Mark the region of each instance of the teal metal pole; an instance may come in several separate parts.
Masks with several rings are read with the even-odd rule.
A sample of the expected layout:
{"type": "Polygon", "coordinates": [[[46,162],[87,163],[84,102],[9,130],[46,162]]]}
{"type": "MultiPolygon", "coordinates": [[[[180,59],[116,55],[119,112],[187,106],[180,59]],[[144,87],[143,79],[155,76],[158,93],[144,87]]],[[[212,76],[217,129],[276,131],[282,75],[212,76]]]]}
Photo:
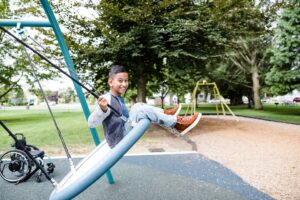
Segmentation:
{"type": "Polygon", "coordinates": [[[35,21],[19,20],[2,19],[0,19],[0,26],[8,26],[15,27],[19,24],[20,24],[20,28],[27,27],[52,27],[52,26],[49,21],[45,20],[43,21],[35,21]]]}
{"type": "MultiPolygon", "coordinates": [[[[63,55],[70,74],[74,79],[79,80],[75,71],[73,62],[69,53],[69,51],[60,28],[54,14],[49,4],[48,0],[40,0],[41,3],[45,11],[50,23],[51,24],[57,39],[63,55]]],[[[90,112],[85,98],[82,91],[82,88],[73,81],[74,86],[80,101],[86,120],[87,120],[90,114],[90,112]]],[[[100,142],[96,129],[92,128],[91,127],[90,131],[93,137],[94,141],[96,145],[100,144],[100,142]]],[[[106,173],[106,175],[110,184],[114,184],[114,180],[110,171],[109,169],[106,173]]]]}

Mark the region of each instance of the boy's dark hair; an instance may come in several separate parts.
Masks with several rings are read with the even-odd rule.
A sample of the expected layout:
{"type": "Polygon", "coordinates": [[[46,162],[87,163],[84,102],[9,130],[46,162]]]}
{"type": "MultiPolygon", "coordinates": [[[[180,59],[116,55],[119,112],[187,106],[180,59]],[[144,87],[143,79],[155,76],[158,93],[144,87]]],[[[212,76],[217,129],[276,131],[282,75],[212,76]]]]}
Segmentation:
{"type": "Polygon", "coordinates": [[[110,70],[109,73],[109,78],[111,78],[115,75],[119,73],[128,73],[128,72],[124,66],[122,65],[113,65],[110,70]]]}

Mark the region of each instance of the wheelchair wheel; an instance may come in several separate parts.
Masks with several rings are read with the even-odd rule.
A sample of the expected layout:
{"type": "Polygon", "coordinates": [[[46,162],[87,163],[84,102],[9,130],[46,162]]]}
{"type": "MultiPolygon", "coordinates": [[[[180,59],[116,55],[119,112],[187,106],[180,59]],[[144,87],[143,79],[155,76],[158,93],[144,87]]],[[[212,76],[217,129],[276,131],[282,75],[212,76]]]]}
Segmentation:
{"type": "Polygon", "coordinates": [[[0,159],[0,176],[5,180],[8,182],[13,183],[17,183],[22,181],[23,180],[30,174],[31,170],[31,164],[30,160],[26,154],[22,151],[18,150],[10,150],[2,155],[0,159]]]}

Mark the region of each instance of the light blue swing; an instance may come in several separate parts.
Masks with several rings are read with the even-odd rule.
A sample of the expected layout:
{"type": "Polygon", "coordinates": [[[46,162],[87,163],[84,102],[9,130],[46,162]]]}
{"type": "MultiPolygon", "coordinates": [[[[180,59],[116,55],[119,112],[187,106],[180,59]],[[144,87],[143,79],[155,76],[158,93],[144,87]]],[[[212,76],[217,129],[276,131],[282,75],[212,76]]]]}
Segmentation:
{"type": "Polygon", "coordinates": [[[49,200],[71,199],[86,189],[97,180],[120,159],[121,159],[126,152],[130,149],[145,132],[150,126],[150,121],[147,119],[143,119],[138,122],[132,130],[112,149],[108,145],[105,140],[97,147],[87,156],[75,167],[76,171],[73,173],[72,171],[64,177],[64,178],[55,188],[51,194],[49,200]]]}

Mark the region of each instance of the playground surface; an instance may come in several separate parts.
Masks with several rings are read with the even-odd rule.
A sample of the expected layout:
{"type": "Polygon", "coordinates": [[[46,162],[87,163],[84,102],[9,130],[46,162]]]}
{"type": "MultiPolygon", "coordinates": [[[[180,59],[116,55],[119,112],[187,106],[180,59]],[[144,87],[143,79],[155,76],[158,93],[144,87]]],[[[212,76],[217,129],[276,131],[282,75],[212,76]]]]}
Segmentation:
{"type": "MultiPolygon", "coordinates": [[[[300,199],[300,153],[300,125],[288,124],[248,118],[239,117],[237,122],[233,117],[227,116],[203,116],[198,126],[189,133],[190,139],[194,141],[197,146],[197,152],[231,170],[252,186],[276,199],[292,199],[296,200],[300,199]]],[[[170,133],[159,127],[152,126],[146,135],[146,139],[138,142],[131,152],[145,152],[153,149],[157,149],[169,151],[178,151],[179,149],[185,151],[191,150],[191,145],[183,140],[170,135],[170,133]]]]}
{"type": "MultiPolygon", "coordinates": [[[[230,170],[216,162],[211,160],[196,152],[190,152],[186,153],[158,153],[147,155],[124,156],[112,169],[116,183],[112,185],[108,184],[105,175],[85,191],[74,199],[85,199],[96,200],[100,199],[123,200],[143,199],[145,200],[162,199],[166,200],[199,199],[226,199],[230,200],[255,199],[272,199],[271,197],[258,190],[250,185],[230,170]]],[[[31,200],[48,199],[53,188],[51,184],[43,178],[43,182],[36,184],[34,176],[26,182],[16,185],[4,182],[1,178],[0,183],[0,199],[26,199],[31,200]]],[[[64,158],[52,160],[56,166],[55,172],[53,175],[56,180],[61,180],[64,175],[68,172],[68,161],[64,158]]],[[[77,158],[76,162],[81,159],[77,158]]]]}
{"type": "MultiPolygon", "coordinates": [[[[104,176],[76,199],[185,199],[300,199],[300,154],[300,125],[280,123],[239,117],[238,123],[234,118],[227,116],[203,116],[198,126],[188,134],[190,138],[197,146],[196,152],[187,154],[181,152],[189,152],[193,149],[191,144],[171,134],[163,128],[153,125],[147,132],[134,146],[127,154],[144,154],[136,156],[126,156],[111,169],[117,184],[112,185],[108,184],[104,176]]],[[[37,183],[33,178],[25,183],[16,186],[5,182],[0,178],[0,199],[47,199],[53,187],[49,182],[37,183]]],[[[57,167],[54,176],[58,181],[70,170],[65,159],[55,160],[57,167]]],[[[70,148],[72,155],[87,155],[95,146],[70,148]]],[[[52,149],[44,149],[46,153],[52,156],[63,155],[62,150],[52,149]]]]}

